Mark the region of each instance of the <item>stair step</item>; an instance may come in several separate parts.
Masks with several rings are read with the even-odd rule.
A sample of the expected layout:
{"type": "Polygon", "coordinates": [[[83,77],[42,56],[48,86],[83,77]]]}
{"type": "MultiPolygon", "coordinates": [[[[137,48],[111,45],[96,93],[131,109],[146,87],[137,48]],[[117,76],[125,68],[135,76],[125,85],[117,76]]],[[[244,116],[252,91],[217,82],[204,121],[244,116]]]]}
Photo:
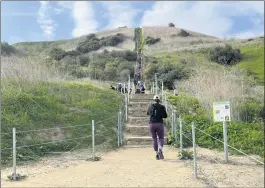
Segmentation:
{"type": "Polygon", "coordinates": [[[126,133],[133,135],[146,136],[150,136],[149,126],[147,125],[143,126],[135,125],[127,125],[125,129],[126,131],[126,133]]]}
{"type": "MultiPolygon", "coordinates": [[[[128,145],[152,145],[152,137],[150,136],[125,136],[125,144],[128,145]]],[[[164,137],[164,143],[168,142],[167,141],[167,137],[164,137]]]]}
{"type": "Polygon", "coordinates": [[[144,117],[148,117],[147,112],[145,111],[140,111],[134,110],[136,111],[129,111],[128,114],[130,116],[144,117]]]}
{"type": "MultiPolygon", "coordinates": [[[[125,130],[127,134],[131,135],[146,136],[150,136],[151,134],[149,129],[149,125],[148,124],[146,125],[138,125],[128,124],[130,125],[126,125],[125,130]]],[[[168,134],[168,130],[166,126],[164,126],[164,135],[167,135],[168,134]]]]}
{"type": "Polygon", "coordinates": [[[142,98],[138,99],[136,98],[132,98],[128,100],[131,102],[150,102],[154,99],[150,98],[144,98],[140,99],[142,98]]]}
{"type": "Polygon", "coordinates": [[[137,99],[151,99],[152,100],[154,96],[154,94],[134,94],[132,98],[137,99]]]}
{"type": "Polygon", "coordinates": [[[128,123],[136,125],[148,125],[149,121],[149,117],[138,117],[128,116],[128,123]]]}

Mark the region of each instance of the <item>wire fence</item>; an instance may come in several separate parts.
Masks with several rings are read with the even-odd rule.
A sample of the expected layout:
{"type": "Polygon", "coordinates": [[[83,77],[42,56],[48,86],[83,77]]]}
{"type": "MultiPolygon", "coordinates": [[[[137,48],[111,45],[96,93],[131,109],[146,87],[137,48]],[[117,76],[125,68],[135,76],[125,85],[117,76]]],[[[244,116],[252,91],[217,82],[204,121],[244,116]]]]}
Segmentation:
{"type": "Polygon", "coordinates": [[[250,174],[244,179],[237,177],[243,172],[242,169],[237,169],[229,170],[226,165],[236,165],[238,166],[251,164],[256,167],[264,167],[264,162],[229,144],[227,140],[227,127],[225,121],[223,124],[223,129],[222,138],[217,138],[203,130],[198,126],[193,121],[190,123],[183,121],[181,117],[176,119],[173,106],[169,105],[169,111],[174,113],[169,113],[169,124],[171,128],[170,130],[171,140],[174,144],[179,150],[180,157],[184,157],[182,159],[191,157],[193,160],[193,164],[190,164],[194,171],[194,177],[196,178],[204,176],[204,177],[211,176],[213,177],[214,172],[218,171],[218,176],[210,179],[207,179],[207,183],[212,187],[234,186],[249,187],[254,187],[258,185],[252,181],[256,178],[251,176],[255,176],[250,174]],[[231,154],[235,152],[246,157],[244,159],[240,156],[231,154]],[[230,180],[234,175],[235,177],[236,183],[230,180]],[[217,149],[221,150],[223,147],[223,154],[220,155],[220,151],[213,149],[217,149]],[[211,150],[208,149],[207,144],[210,145],[214,143],[212,147],[210,147],[211,150]],[[215,165],[215,167],[211,167],[210,165],[215,165]],[[243,162],[239,162],[240,159],[243,162]]]}
{"type": "MultiPolygon", "coordinates": [[[[17,172],[20,168],[20,166],[28,162],[37,160],[39,162],[50,161],[56,165],[60,165],[64,160],[67,165],[70,161],[87,160],[95,161],[100,159],[105,153],[111,149],[119,147],[123,145],[123,131],[128,115],[128,104],[131,93],[126,93],[122,93],[123,99],[119,106],[119,110],[115,113],[112,112],[103,114],[105,118],[97,121],[93,120],[85,124],[52,127],[48,128],[23,130],[19,128],[14,127],[12,132],[1,133],[1,138],[6,137],[4,145],[1,150],[2,156],[2,164],[8,166],[12,162],[12,180],[18,180],[17,172]],[[42,161],[43,158],[47,159],[42,161]],[[57,161],[56,163],[53,159],[57,161]]],[[[97,114],[93,114],[93,118],[101,115],[100,112],[97,114]]],[[[131,83],[124,86],[128,89],[131,83]]]]}

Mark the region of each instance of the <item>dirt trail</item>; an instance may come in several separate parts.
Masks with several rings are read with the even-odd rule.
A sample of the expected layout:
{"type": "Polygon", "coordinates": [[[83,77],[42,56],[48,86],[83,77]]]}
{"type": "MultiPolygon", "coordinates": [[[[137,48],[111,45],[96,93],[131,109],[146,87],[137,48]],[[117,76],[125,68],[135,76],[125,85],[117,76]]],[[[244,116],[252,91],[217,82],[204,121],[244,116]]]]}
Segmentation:
{"type": "MultiPolygon", "coordinates": [[[[177,151],[167,147],[164,148],[165,160],[157,161],[155,158],[152,148],[126,148],[111,152],[105,155],[101,161],[93,162],[82,161],[78,164],[62,168],[61,169],[57,168],[43,170],[44,166],[39,168],[40,172],[36,172],[35,177],[31,175],[24,180],[19,182],[12,182],[2,179],[2,187],[80,187],[205,187],[203,182],[195,179],[191,168],[185,165],[183,161],[177,159],[177,151]]],[[[3,172],[2,177],[5,178],[7,174],[3,172]]]]}
{"type": "Polygon", "coordinates": [[[66,158],[60,157],[48,158],[41,162],[18,167],[17,172],[28,176],[24,181],[14,182],[7,181],[7,175],[10,175],[12,168],[1,170],[2,176],[2,187],[264,187],[264,166],[256,164],[248,158],[243,156],[229,156],[230,164],[222,164],[223,160],[223,152],[219,152],[207,149],[197,148],[198,177],[197,181],[193,175],[193,160],[179,160],[177,157],[178,150],[167,147],[164,148],[165,160],[157,161],[154,156],[152,147],[146,148],[121,148],[116,151],[112,151],[103,155],[102,160],[97,162],[90,162],[82,160],[75,160],[69,156],[66,158]]]}

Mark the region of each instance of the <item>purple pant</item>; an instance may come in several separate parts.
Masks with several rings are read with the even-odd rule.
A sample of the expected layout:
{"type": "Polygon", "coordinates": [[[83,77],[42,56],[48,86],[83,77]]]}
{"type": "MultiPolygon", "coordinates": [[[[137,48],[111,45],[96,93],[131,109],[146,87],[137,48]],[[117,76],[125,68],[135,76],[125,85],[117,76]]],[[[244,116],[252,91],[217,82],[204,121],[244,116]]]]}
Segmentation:
{"type": "Polygon", "coordinates": [[[164,143],[164,125],[161,123],[152,123],[154,124],[150,124],[149,127],[152,137],[153,141],[153,147],[155,151],[158,151],[158,142],[161,147],[163,147],[164,143]]]}

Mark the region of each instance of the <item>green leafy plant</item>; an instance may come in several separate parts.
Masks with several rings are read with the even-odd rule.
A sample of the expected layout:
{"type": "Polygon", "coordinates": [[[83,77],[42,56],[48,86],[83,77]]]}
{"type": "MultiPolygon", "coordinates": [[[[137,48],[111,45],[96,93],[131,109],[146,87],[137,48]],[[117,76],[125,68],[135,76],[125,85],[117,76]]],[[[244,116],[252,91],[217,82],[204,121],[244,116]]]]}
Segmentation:
{"type": "Polygon", "coordinates": [[[232,65],[238,62],[242,59],[242,57],[241,53],[239,49],[233,49],[230,45],[226,44],[225,47],[217,47],[211,50],[209,54],[209,60],[215,62],[219,64],[226,65],[232,65]]]}
{"type": "Polygon", "coordinates": [[[187,150],[183,149],[182,152],[180,150],[178,154],[179,159],[184,160],[188,160],[188,159],[192,160],[193,158],[193,153],[187,150]]]}
{"type": "Polygon", "coordinates": [[[149,45],[152,45],[160,41],[162,39],[160,38],[155,38],[148,36],[147,37],[145,40],[145,43],[149,45]]]}

